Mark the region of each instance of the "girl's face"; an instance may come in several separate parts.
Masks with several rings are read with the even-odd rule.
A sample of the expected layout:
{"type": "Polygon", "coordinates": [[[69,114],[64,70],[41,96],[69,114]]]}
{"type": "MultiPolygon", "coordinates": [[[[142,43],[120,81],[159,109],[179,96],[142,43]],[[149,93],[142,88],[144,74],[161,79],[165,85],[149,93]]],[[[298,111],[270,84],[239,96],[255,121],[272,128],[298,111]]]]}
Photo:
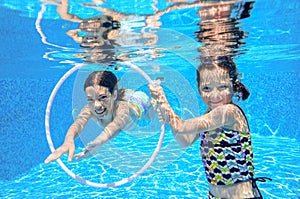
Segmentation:
{"type": "Polygon", "coordinates": [[[97,86],[90,86],[85,89],[85,93],[88,101],[88,105],[93,113],[99,118],[100,117],[101,118],[107,116],[107,115],[112,113],[114,109],[114,103],[116,99],[117,94],[116,90],[112,95],[109,91],[107,87],[100,86],[96,85],[97,86]]]}
{"type": "Polygon", "coordinates": [[[221,68],[216,68],[211,70],[205,69],[203,69],[200,73],[200,82],[198,90],[204,102],[209,108],[211,110],[219,106],[231,103],[233,94],[233,87],[229,75],[226,70],[225,70],[221,68]]]}

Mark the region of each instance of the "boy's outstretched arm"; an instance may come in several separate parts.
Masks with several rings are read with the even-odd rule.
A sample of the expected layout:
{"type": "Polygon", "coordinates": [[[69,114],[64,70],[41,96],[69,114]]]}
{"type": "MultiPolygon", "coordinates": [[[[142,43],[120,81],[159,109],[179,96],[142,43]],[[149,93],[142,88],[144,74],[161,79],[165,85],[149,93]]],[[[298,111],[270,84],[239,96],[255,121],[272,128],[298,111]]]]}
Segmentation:
{"type": "Polygon", "coordinates": [[[112,122],[109,123],[100,134],[83,149],[83,151],[75,155],[77,161],[85,158],[87,158],[97,153],[101,146],[119,134],[125,127],[129,122],[131,118],[130,110],[127,103],[120,103],[116,111],[116,115],[112,122]]]}
{"type": "Polygon", "coordinates": [[[78,117],[75,121],[69,128],[65,137],[64,142],[64,143],[53,152],[45,159],[44,163],[47,164],[58,159],[59,158],[64,154],[68,153],[69,157],[68,156],[68,161],[71,162],[74,156],[75,148],[74,139],[82,132],[91,116],[90,108],[86,105],[81,111],[78,117]]]}
{"type": "Polygon", "coordinates": [[[74,142],[77,132],[77,128],[75,124],[74,124],[72,125],[71,125],[66,136],[63,144],[47,157],[44,162],[45,164],[49,164],[51,162],[56,160],[62,156],[63,154],[67,153],[69,154],[68,161],[71,162],[73,158],[75,150],[75,146],[74,142]]]}

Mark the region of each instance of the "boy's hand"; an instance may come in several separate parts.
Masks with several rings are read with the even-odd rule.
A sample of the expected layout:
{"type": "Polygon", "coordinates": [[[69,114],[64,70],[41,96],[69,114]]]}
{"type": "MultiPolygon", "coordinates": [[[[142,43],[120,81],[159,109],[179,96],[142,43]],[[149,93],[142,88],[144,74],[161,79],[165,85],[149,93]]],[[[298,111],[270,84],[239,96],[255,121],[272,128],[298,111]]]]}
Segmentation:
{"type": "Polygon", "coordinates": [[[79,160],[90,157],[91,156],[92,156],[97,153],[98,150],[100,149],[101,145],[96,142],[90,142],[83,151],[75,155],[77,161],[78,160],[79,160]]]}
{"type": "Polygon", "coordinates": [[[46,164],[48,164],[53,161],[58,159],[59,158],[64,154],[67,153],[69,154],[68,161],[71,162],[73,158],[75,150],[75,147],[74,142],[67,142],[69,143],[65,143],[58,148],[51,154],[48,156],[44,162],[46,164]]]}

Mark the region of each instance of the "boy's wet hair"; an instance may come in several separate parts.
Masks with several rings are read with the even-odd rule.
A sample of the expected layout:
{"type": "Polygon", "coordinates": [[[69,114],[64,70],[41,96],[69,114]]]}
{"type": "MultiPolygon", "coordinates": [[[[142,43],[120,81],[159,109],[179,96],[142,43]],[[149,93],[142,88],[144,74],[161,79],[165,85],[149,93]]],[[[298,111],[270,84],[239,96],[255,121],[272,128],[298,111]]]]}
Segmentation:
{"type": "Polygon", "coordinates": [[[231,57],[227,56],[220,56],[216,57],[206,57],[201,60],[201,63],[197,70],[197,76],[198,88],[200,84],[200,71],[204,69],[212,70],[213,69],[217,67],[219,67],[226,70],[228,73],[233,85],[233,88],[234,92],[238,94],[239,98],[242,98],[242,100],[246,100],[249,97],[250,93],[248,89],[238,80],[238,76],[239,74],[237,70],[236,66],[231,57]]]}
{"type": "Polygon", "coordinates": [[[102,86],[108,88],[109,91],[112,95],[115,90],[118,90],[117,95],[118,95],[117,98],[118,100],[122,100],[125,94],[125,90],[124,88],[118,89],[118,80],[115,74],[110,71],[94,71],[89,75],[85,81],[84,86],[84,92],[88,86],[95,86],[97,85],[102,86]]]}
{"type": "Polygon", "coordinates": [[[108,88],[109,92],[112,94],[115,88],[116,90],[117,86],[117,77],[110,71],[95,71],[91,73],[87,78],[84,85],[84,90],[88,87],[97,85],[102,86],[108,88]]]}

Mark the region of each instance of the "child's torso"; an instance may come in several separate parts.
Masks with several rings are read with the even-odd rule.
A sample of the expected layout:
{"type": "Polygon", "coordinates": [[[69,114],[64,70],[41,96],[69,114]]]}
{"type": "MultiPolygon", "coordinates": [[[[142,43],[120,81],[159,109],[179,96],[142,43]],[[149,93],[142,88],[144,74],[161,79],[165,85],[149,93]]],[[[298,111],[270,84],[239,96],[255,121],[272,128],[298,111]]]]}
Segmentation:
{"type": "Polygon", "coordinates": [[[202,159],[204,166],[207,179],[209,183],[216,185],[227,185],[245,181],[250,179],[254,176],[253,157],[251,141],[250,133],[245,133],[227,129],[225,128],[220,128],[210,131],[204,132],[200,134],[201,142],[201,153],[202,159]]]}
{"type": "Polygon", "coordinates": [[[124,111],[113,111],[113,112],[110,117],[104,119],[102,118],[97,118],[97,116],[96,115],[92,115],[93,119],[96,120],[99,125],[103,127],[107,126],[107,125],[115,119],[116,115],[117,112],[121,112],[123,114],[127,114],[129,115],[128,119],[126,126],[122,129],[124,130],[128,130],[133,129],[139,120],[140,119],[145,115],[148,110],[149,105],[149,101],[148,96],[144,93],[140,91],[134,92],[133,90],[127,89],[124,98],[121,100],[117,101],[115,109],[124,109],[124,111]]]}

